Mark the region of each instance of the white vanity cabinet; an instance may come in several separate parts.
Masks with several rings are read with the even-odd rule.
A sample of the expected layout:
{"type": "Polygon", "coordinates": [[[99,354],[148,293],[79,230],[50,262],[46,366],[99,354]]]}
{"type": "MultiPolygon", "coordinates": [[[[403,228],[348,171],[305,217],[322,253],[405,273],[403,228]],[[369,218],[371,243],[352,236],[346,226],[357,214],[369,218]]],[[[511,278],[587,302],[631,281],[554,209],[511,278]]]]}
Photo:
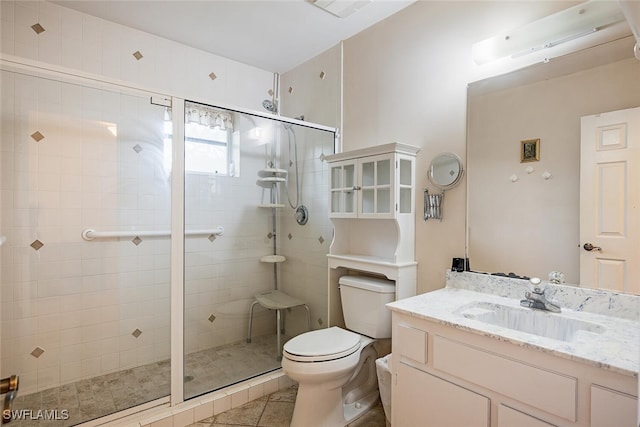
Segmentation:
{"type": "Polygon", "coordinates": [[[390,143],[326,156],[330,172],[329,182],[330,218],[334,227],[334,235],[328,255],[329,273],[329,325],[342,326],[343,319],[339,300],[338,281],[341,276],[351,273],[381,275],[396,282],[396,300],[416,295],[417,265],[415,258],[415,164],[418,147],[397,143],[390,143]]]}
{"type": "Polygon", "coordinates": [[[406,313],[393,311],[393,340],[392,425],[396,427],[429,426],[546,427],[551,426],[614,427],[637,427],[637,377],[521,346],[492,337],[474,333],[406,313]]]}

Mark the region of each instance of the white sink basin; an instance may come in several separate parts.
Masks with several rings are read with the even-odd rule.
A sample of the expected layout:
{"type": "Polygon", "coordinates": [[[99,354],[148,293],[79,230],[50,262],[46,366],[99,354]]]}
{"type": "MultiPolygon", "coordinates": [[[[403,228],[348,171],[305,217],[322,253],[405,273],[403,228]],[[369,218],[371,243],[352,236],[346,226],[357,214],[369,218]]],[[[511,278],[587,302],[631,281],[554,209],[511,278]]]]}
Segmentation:
{"type": "Polygon", "coordinates": [[[561,341],[572,341],[576,338],[576,334],[581,331],[586,332],[600,334],[606,330],[601,325],[564,316],[560,313],[553,313],[544,311],[486,302],[475,302],[461,307],[455,311],[456,315],[486,323],[526,333],[561,341]]]}

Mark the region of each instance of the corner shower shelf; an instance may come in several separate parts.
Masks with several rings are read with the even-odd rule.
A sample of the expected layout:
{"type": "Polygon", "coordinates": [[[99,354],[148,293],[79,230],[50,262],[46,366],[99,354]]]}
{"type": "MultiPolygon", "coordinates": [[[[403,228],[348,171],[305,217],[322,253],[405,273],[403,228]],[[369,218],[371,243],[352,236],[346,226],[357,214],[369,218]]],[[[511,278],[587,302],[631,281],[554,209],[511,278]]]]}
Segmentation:
{"type": "Polygon", "coordinates": [[[268,256],[263,256],[260,260],[261,262],[268,263],[280,263],[286,261],[285,257],[281,255],[266,255],[268,256]]]}
{"type": "Polygon", "coordinates": [[[259,171],[258,170],[258,175],[261,176],[270,176],[280,174],[284,174],[285,176],[287,172],[285,169],[273,168],[266,168],[259,171]]]}
{"type": "Polygon", "coordinates": [[[270,203],[268,204],[261,204],[257,206],[260,208],[283,208],[286,206],[283,204],[270,203]]]}
{"type": "Polygon", "coordinates": [[[285,182],[286,179],[283,177],[277,177],[272,176],[268,177],[262,177],[258,178],[258,182],[264,183],[263,182],[267,183],[280,182],[285,182]]]}

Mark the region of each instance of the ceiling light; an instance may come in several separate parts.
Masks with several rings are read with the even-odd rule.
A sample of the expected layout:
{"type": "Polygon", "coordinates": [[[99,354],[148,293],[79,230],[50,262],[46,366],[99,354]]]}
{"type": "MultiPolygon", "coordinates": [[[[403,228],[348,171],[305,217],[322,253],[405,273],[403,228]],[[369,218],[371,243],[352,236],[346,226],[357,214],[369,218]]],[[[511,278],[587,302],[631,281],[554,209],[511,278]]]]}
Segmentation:
{"type": "Polygon", "coordinates": [[[514,58],[556,46],[591,34],[609,26],[625,20],[624,15],[616,2],[591,0],[564,10],[503,34],[475,43],[472,48],[472,57],[478,65],[509,56],[514,58]]]}
{"type": "Polygon", "coordinates": [[[371,2],[371,0],[307,0],[312,4],[340,18],[346,18],[371,2]]]}

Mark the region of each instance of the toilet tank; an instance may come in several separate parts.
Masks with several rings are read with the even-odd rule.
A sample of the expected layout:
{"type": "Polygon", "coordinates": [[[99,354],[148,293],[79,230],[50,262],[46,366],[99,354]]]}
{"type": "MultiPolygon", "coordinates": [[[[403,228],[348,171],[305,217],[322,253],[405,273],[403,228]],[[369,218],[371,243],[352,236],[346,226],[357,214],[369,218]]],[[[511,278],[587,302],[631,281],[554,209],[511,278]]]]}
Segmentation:
{"type": "Polygon", "coordinates": [[[391,337],[391,311],[384,305],[395,300],[395,281],[366,276],[357,276],[347,275],[341,277],[339,281],[343,315],[347,329],[370,337],[379,339],[391,337]]]}

